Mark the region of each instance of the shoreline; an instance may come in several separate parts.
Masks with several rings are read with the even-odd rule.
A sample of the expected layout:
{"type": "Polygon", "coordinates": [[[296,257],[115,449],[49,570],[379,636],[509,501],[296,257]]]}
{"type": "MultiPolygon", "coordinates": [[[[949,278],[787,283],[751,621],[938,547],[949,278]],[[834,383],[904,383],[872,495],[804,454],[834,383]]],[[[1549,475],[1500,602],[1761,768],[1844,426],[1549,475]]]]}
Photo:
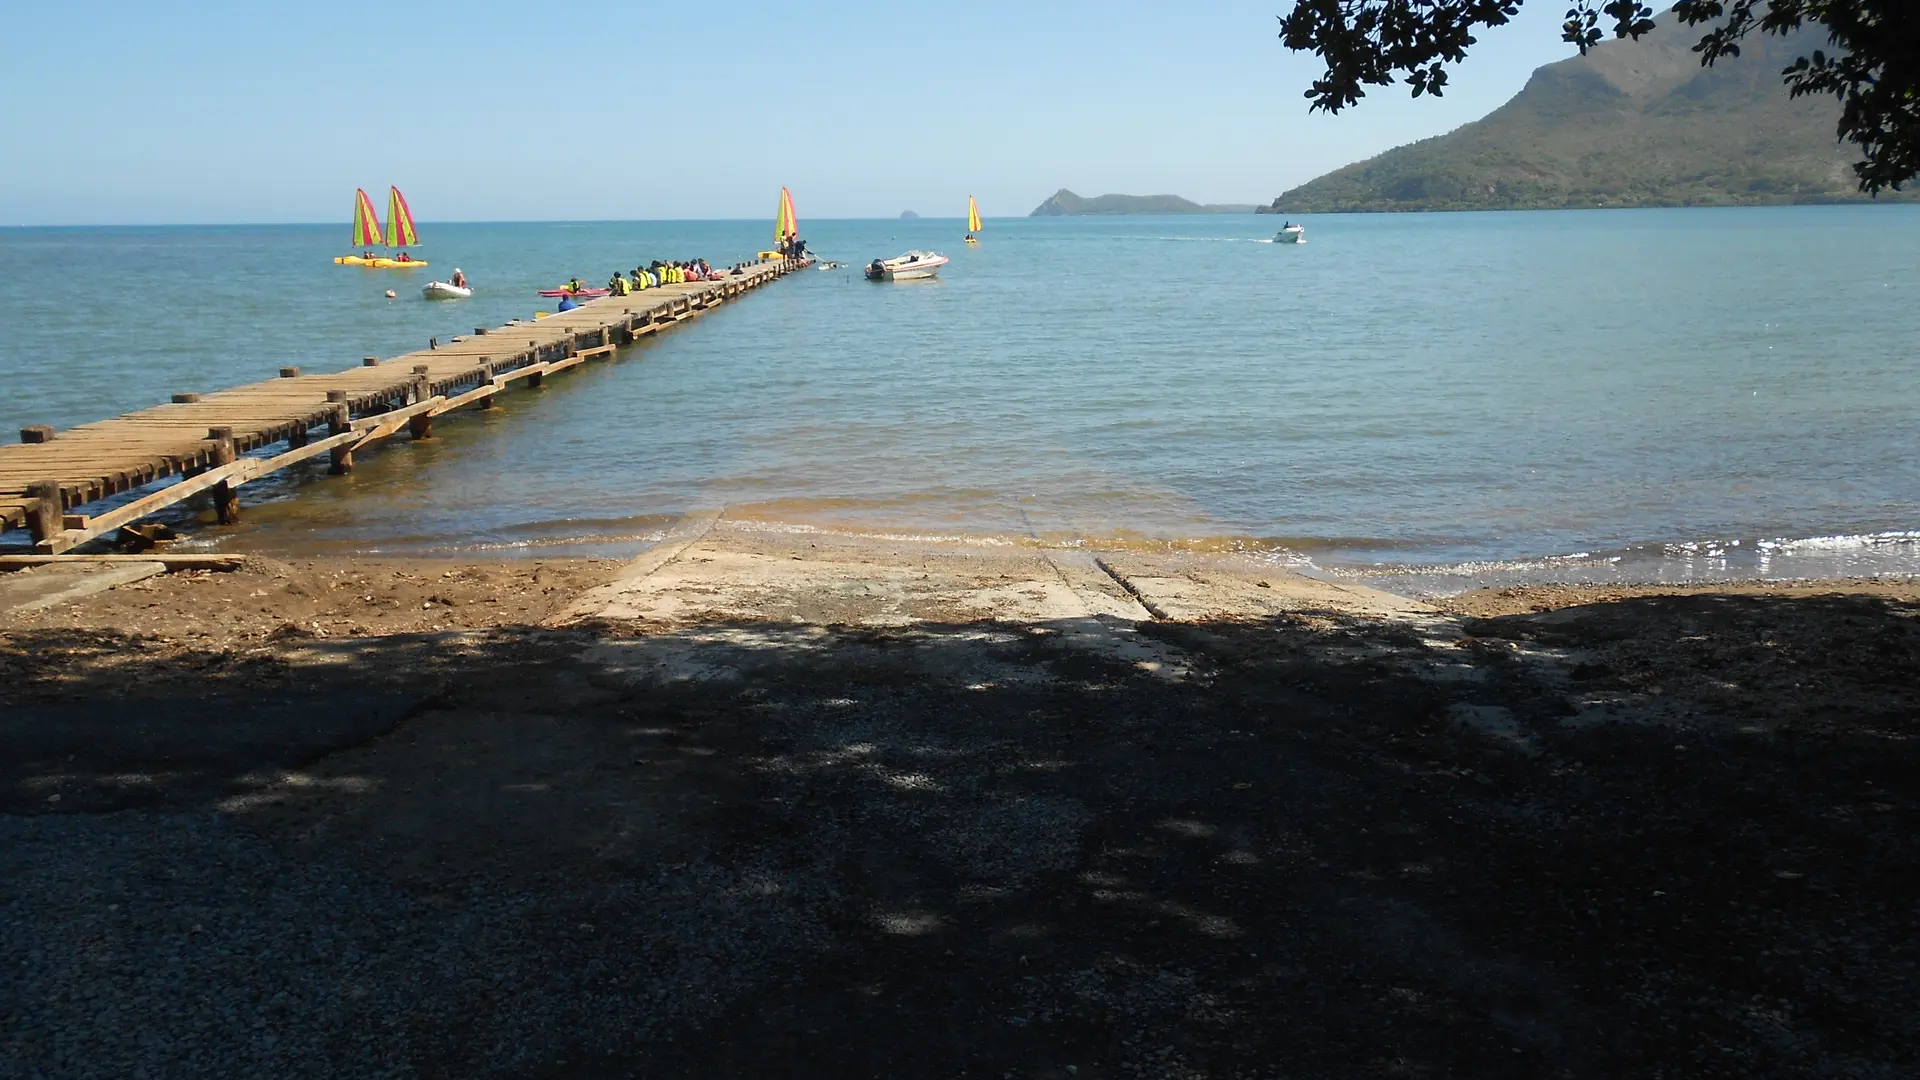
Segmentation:
{"type": "Polygon", "coordinates": [[[1253,560],[1293,573],[1437,601],[1483,590],[1511,588],[1674,589],[1883,581],[1896,583],[1920,580],[1920,530],[1890,529],[1873,532],[1726,542],[1646,542],[1621,552],[1405,563],[1364,560],[1362,551],[1384,552],[1413,546],[1385,540],[1280,537],[1224,532],[1175,537],[1128,531],[1089,534],[1065,529],[968,529],[948,523],[872,522],[776,517],[728,506],[715,510],[635,515],[628,531],[603,520],[595,532],[460,544],[424,539],[399,543],[348,539],[287,543],[285,530],[222,535],[187,533],[179,551],[241,554],[281,560],[330,559],[505,561],[593,558],[632,559],[660,543],[685,521],[719,516],[723,529],[772,537],[815,537],[830,543],[894,542],[952,548],[970,547],[1129,553],[1152,557],[1226,557],[1253,560]]]}

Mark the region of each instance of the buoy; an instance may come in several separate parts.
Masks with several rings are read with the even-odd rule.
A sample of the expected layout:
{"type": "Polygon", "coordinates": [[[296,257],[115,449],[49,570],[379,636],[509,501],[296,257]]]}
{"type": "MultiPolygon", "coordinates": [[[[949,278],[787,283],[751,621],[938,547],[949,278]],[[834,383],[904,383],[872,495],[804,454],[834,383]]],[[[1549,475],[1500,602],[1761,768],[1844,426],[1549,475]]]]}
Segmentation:
{"type": "Polygon", "coordinates": [[[396,298],[396,292],[390,289],[385,292],[386,298],[391,299],[396,298]]]}

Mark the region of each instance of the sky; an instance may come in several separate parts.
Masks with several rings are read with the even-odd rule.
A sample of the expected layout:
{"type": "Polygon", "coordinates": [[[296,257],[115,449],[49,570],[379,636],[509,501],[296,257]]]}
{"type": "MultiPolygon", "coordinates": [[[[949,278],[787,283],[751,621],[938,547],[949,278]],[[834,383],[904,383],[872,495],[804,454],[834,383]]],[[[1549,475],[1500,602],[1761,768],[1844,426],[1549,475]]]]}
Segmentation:
{"type": "Polygon", "coordinates": [[[1485,33],[1441,99],[1410,100],[1404,87],[1385,88],[1341,115],[1309,114],[1302,94],[1322,67],[1279,43],[1277,17],[1292,0],[927,3],[662,3],[639,0],[540,6],[440,0],[434,3],[8,3],[0,76],[0,225],[347,221],[353,188],[402,187],[419,221],[771,218],[781,184],[792,187],[800,217],[960,216],[971,193],[988,217],[1023,215],[1062,186],[1084,195],[1173,193],[1204,202],[1259,203],[1331,169],[1478,118],[1519,92],[1533,68],[1572,54],[1557,32],[1563,5],[1534,0],[1512,25],[1485,33]]]}

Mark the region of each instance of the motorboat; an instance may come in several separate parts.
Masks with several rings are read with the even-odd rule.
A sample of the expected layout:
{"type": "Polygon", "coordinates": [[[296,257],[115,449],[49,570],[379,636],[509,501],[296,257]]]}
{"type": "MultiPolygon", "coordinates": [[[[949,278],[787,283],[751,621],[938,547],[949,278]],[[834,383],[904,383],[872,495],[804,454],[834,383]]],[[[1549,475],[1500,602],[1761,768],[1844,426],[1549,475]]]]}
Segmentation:
{"type": "Polygon", "coordinates": [[[1279,244],[1300,244],[1305,243],[1304,226],[1287,223],[1274,235],[1273,242],[1279,244]]]}
{"type": "Polygon", "coordinates": [[[940,267],[951,261],[942,254],[911,250],[902,255],[891,259],[876,259],[865,268],[865,276],[871,281],[909,280],[935,277],[940,267]]]}
{"type": "Polygon", "coordinates": [[[457,286],[449,282],[433,281],[422,288],[424,299],[435,300],[465,299],[472,297],[472,290],[468,287],[457,286]]]}

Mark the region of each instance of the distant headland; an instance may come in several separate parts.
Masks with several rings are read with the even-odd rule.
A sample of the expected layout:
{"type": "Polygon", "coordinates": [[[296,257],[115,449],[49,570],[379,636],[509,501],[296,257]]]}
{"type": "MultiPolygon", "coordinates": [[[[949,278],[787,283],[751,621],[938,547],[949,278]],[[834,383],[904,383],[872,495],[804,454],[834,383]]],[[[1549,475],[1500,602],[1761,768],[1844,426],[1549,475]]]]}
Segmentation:
{"type": "Polygon", "coordinates": [[[1090,198],[1082,197],[1063,187],[1032,211],[1029,216],[1139,215],[1243,213],[1252,213],[1257,208],[1252,204],[1199,204],[1175,195],[1157,195],[1141,196],[1118,194],[1108,194],[1090,198]]]}
{"type": "MultiPolygon", "coordinates": [[[[1736,205],[1861,201],[1850,165],[1857,149],[1835,141],[1836,103],[1821,94],[1794,99],[1781,83],[1780,70],[1826,43],[1812,28],[1786,37],[1755,34],[1740,55],[1704,69],[1692,48],[1697,36],[1664,15],[1658,31],[1638,41],[1603,42],[1588,54],[1540,67],[1518,95],[1479,121],[1338,169],[1284,193],[1262,212],[1289,213],[1736,205]]],[[[1920,192],[1885,192],[1878,201],[1913,200],[1920,192]]]]}
{"type": "Polygon", "coordinates": [[[920,219],[920,214],[911,210],[905,210],[900,213],[899,220],[916,220],[920,219]]]}

